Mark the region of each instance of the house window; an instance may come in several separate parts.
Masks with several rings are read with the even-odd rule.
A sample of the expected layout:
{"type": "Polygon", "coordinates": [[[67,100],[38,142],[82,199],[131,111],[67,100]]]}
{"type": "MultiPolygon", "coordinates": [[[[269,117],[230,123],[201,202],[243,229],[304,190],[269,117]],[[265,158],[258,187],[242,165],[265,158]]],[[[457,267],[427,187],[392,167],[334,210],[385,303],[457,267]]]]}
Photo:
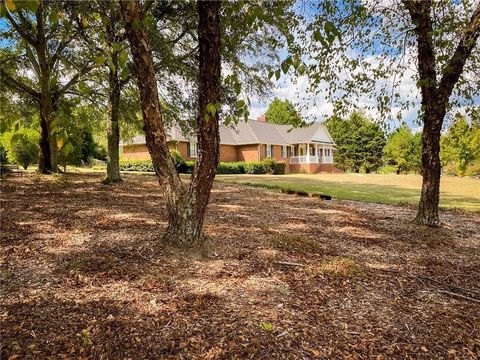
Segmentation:
{"type": "Polygon", "coordinates": [[[288,156],[287,146],[282,146],[282,158],[287,158],[288,156]]]}
{"type": "Polygon", "coordinates": [[[188,145],[188,154],[186,154],[190,157],[197,157],[197,153],[198,151],[197,147],[197,143],[193,142],[189,142],[188,145]]]}
{"type": "Polygon", "coordinates": [[[266,145],[266,156],[267,158],[271,158],[272,156],[272,145],[266,145]]]}

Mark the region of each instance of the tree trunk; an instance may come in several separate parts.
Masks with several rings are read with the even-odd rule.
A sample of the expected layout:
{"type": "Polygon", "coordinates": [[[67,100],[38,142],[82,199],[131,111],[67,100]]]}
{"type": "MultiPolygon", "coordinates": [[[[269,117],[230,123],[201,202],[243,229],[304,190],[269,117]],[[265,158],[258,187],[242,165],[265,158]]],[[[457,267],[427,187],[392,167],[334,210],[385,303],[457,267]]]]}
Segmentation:
{"type": "Polygon", "coordinates": [[[142,26],[142,19],[140,15],[139,3],[134,0],[120,2],[122,16],[125,22],[125,27],[132,54],[134,69],[134,73],[140,95],[140,103],[145,132],[146,143],[151,157],[154,169],[167,202],[167,207],[170,215],[175,217],[176,209],[181,207],[180,201],[186,191],[176,170],[173,160],[170,156],[159,99],[152,54],[146,33],[142,26]]]}
{"type": "MultiPolygon", "coordinates": [[[[57,172],[58,168],[56,160],[56,151],[57,149],[56,138],[52,133],[51,126],[55,111],[54,100],[48,87],[46,84],[42,90],[40,101],[40,126],[41,132],[39,142],[40,151],[38,172],[43,173],[48,173],[57,172]]],[[[44,82],[48,84],[48,80],[44,82]]]]}
{"type": "Polygon", "coordinates": [[[139,89],[142,112],[145,127],[146,141],[152,160],[154,168],[166,198],[168,214],[168,227],[164,239],[178,245],[194,245],[204,241],[203,226],[205,212],[219,159],[219,138],[218,111],[210,112],[206,119],[207,104],[217,105],[220,98],[221,65],[220,50],[220,20],[219,15],[220,3],[216,1],[198,1],[199,21],[198,35],[199,41],[199,109],[197,121],[197,137],[199,152],[189,189],[185,189],[177,173],[167,145],[164,126],[158,94],[152,55],[144,29],[138,25],[142,23],[137,1],[122,1],[120,3],[133,58],[137,83],[139,89]]]}
{"type": "Polygon", "coordinates": [[[101,182],[108,184],[121,181],[119,166],[119,141],[120,137],[119,132],[119,107],[121,92],[121,85],[117,75],[118,63],[118,52],[114,52],[112,55],[112,61],[116,70],[109,69],[109,115],[107,131],[108,150],[107,169],[106,178],[101,182]]]}
{"type": "Polygon", "coordinates": [[[177,209],[171,208],[169,212],[169,224],[165,237],[167,241],[182,245],[192,245],[204,242],[203,226],[206,210],[209,201],[211,190],[218,166],[220,145],[219,124],[219,118],[218,111],[206,111],[209,104],[211,109],[219,104],[221,83],[220,24],[220,1],[197,1],[199,17],[198,35],[199,47],[198,109],[197,120],[197,142],[199,151],[188,192],[177,209]]]}
{"type": "Polygon", "coordinates": [[[425,225],[434,227],[440,224],[438,209],[439,203],[440,181],[441,176],[440,147],[441,126],[445,113],[445,107],[439,104],[437,109],[441,108],[439,113],[432,111],[425,113],[424,126],[422,136],[422,163],[423,175],[421,195],[417,214],[415,220],[417,224],[425,225]]]}
{"type": "Polygon", "coordinates": [[[52,169],[50,146],[50,138],[49,134],[50,124],[49,117],[50,119],[50,113],[48,107],[44,98],[40,99],[40,133],[39,146],[40,150],[39,155],[39,160],[38,173],[51,173],[53,168],[52,169]]]}
{"type": "Polygon", "coordinates": [[[475,8],[469,23],[462,32],[462,36],[453,55],[442,70],[442,76],[439,82],[437,78],[436,59],[433,39],[432,0],[417,1],[409,0],[402,0],[410,15],[417,40],[417,54],[418,68],[422,98],[422,105],[424,126],[422,136],[422,169],[423,181],[419,209],[415,221],[419,224],[431,226],[438,226],[440,222],[438,212],[441,170],[440,157],[440,134],[450,96],[463,71],[466,62],[473,50],[480,35],[480,2],[475,8]]]}

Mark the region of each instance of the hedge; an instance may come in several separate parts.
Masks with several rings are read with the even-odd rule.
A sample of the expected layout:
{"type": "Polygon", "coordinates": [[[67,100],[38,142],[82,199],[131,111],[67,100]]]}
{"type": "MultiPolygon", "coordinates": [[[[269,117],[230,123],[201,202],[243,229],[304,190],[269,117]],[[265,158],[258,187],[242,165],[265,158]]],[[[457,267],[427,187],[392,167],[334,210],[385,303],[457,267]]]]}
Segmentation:
{"type": "Polygon", "coordinates": [[[119,164],[120,170],[121,171],[131,171],[148,172],[152,172],[154,171],[152,161],[150,160],[120,160],[119,164]]]}
{"type": "MultiPolygon", "coordinates": [[[[276,162],[272,159],[267,159],[263,161],[247,162],[220,162],[217,171],[218,174],[285,174],[285,163],[276,162]]],[[[126,171],[153,172],[154,170],[151,160],[120,160],[120,171],[126,171]]],[[[174,156],[174,160],[178,171],[181,173],[192,173],[195,163],[194,161],[185,161],[181,158],[174,156]]]]}

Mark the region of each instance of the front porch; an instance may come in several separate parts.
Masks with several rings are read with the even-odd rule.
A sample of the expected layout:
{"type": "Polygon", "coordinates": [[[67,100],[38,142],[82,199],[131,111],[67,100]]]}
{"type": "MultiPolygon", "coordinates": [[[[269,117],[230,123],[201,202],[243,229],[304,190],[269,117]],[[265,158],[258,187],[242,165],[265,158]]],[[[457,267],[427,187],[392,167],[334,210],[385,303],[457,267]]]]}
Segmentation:
{"type": "Polygon", "coordinates": [[[290,160],[290,164],[333,164],[333,159],[334,147],[329,145],[320,144],[314,143],[307,143],[305,144],[299,144],[293,145],[293,153],[289,160],[290,160]]]}

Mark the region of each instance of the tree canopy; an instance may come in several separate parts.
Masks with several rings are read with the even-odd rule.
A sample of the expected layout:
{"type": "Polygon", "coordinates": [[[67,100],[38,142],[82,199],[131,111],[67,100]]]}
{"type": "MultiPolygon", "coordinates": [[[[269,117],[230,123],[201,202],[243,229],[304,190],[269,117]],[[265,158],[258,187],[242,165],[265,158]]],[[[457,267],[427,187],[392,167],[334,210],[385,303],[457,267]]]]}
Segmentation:
{"type": "Polygon", "coordinates": [[[480,124],[473,122],[470,124],[464,116],[457,116],[446,133],[442,138],[441,143],[441,156],[442,164],[446,172],[461,176],[469,174],[472,175],[478,174],[480,167],[480,124]]]}
{"type": "Polygon", "coordinates": [[[276,97],[275,97],[268,107],[266,114],[268,122],[277,124],[298,126],[302,125],[303,121],[300,114],[293,105],[288,99],[282,100],[276,97]]]}
{"type": "Polygon", "coordinates": [[[421,144],[420,133],[413,134],[412,130],[408,126],[403,125],[391,133],[388,137],[384,150],[384,160],[389,165],[395,166],[397,173],[403,172],[407,173],[410,171],[421,171],[421,144]]]}
{"type": "Polygon", "coordinates": [[[343,170],[358,172],[363,169],[368,173],[375,170],[382,165],[382,158],[383,148],[385,144],[385,136],[384,132],[380,126],[367,118],[362,112],[353,112],[349,118],[345,119],[337,117],[333,117],[327,120],[325,124],[336,144],[334,160],[336,165],[343,170]]]}

